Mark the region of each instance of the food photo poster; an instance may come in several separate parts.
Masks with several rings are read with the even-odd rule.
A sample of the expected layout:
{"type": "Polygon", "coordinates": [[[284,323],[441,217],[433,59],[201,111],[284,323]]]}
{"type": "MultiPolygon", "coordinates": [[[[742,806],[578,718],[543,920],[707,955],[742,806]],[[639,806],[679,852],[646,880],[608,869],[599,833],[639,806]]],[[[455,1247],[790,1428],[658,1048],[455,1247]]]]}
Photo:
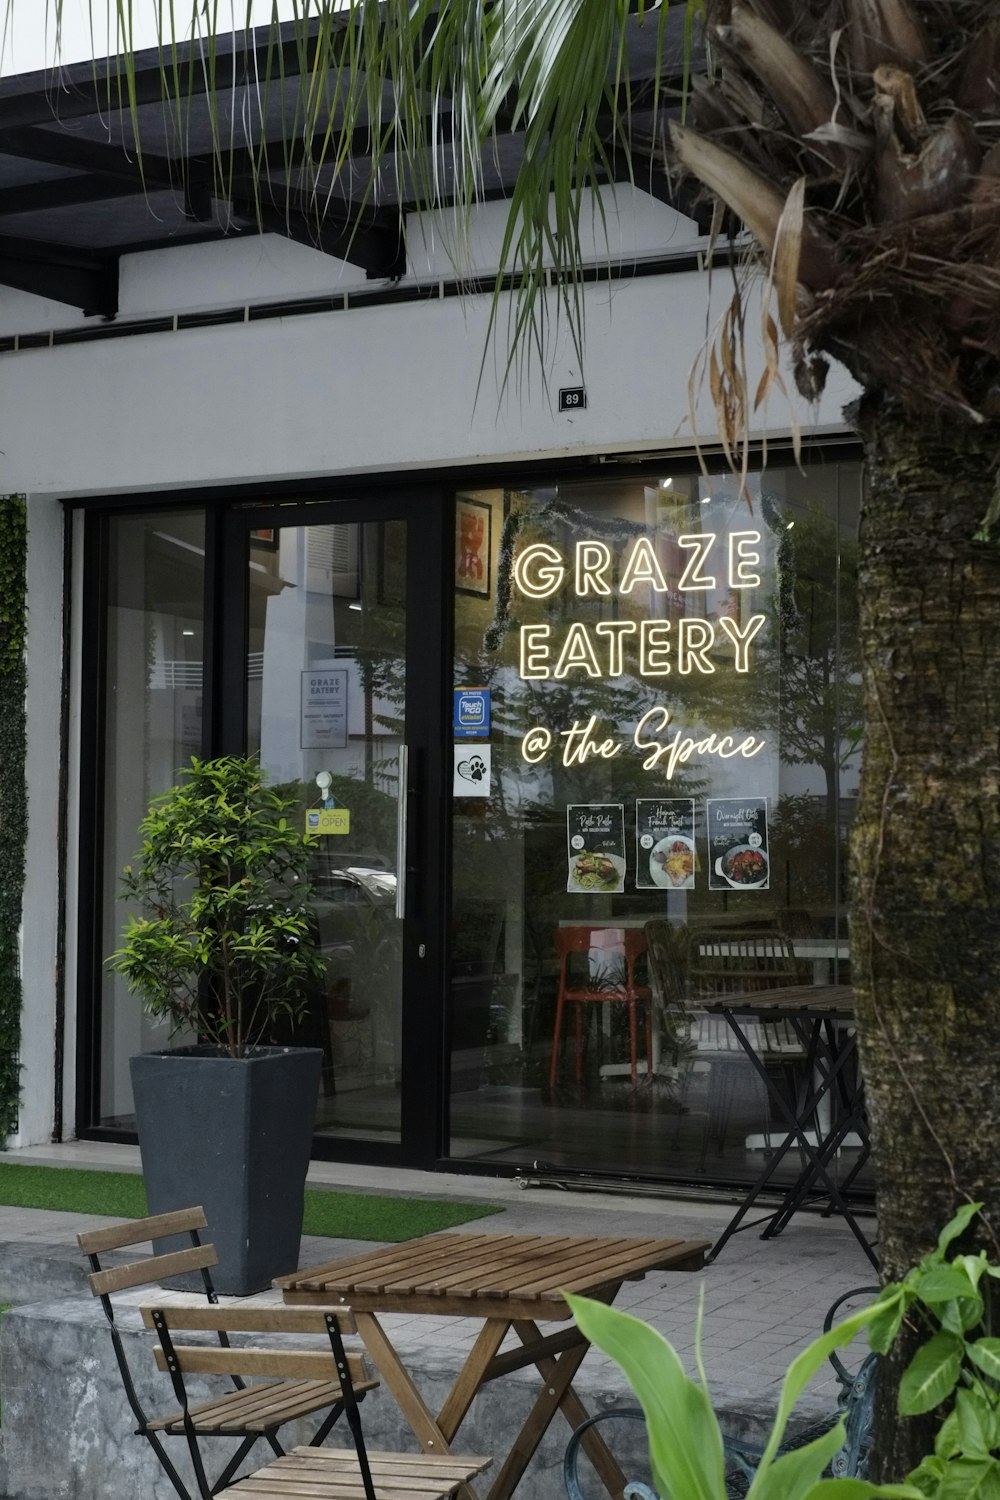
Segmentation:
{"type": "Polygon", "coordinates": [[[573,894],[620,893],[624,891],[626,869],[624,815],[624,804],[577,804],[567,806],[567,848],[568,864],[567,891],[573,894]]]}
{"type": "Polygon", "coordinates": [[[637,889],[694,889],[697,864],[695,839],[695,799],[641,799],[636,801],[636,875],[635,884],[637,889]]]}
{"type": "Polygon", "coordinates": [[[745,797],[724,799],[706,799],[706,816],[709,862],[709,888],[717,890],[769,889],[768,818],[768,802],[766,798],[745,797]]]}

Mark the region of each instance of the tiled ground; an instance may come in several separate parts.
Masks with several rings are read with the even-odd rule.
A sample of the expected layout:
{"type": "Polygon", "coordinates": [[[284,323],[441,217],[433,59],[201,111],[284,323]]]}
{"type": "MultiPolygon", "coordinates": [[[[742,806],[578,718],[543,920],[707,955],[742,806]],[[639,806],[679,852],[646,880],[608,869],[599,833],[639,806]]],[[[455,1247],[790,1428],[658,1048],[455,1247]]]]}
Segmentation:
{"type": "MultiPolygon", "coordinates": [[[[617,1304],[652,1323],[669,1338],[692,1369],[699,1298],[704,1291],[703,1354],[711,1385],[732,1399],[744,1393],[759,1398],[775,1392],[788,1362],[820,1329],[825,1308],[844,1290],[873,1283],[874,1271],[844,1223],[800,1213],[780,1238],[762,1242],[753,1231],[737,1235],[703,1274],[657,1273],[624,1286],[617,1304]]],[[[466,1225],[461,1233],[580,1233],[716,1239],[733,1212],[731,1205],[540,1188],[522,1190],[511,1180],[314,1163],[309,1185],[489,1201],[503,1205],[504,1213],[466,1225]]],[[[74,1244],[80,1224],[97,1222],[74,1215],[0,1208],[0,1241],[74,1244]]],[[[477,1326],[463,1320],[391,1316],[384,1321],[398,1347],[412,1343],[455,1351],[470,1344],[477,1326]]],[[[136,1148],[81,1143],[6,1154],[7,1159],[138,1170],[136,1148]]],[[[310,1238],[303,1241],[302,1263],[314,1264],[358,1251],[358,1243],[310,1238]]],[[[588,1368],[604,1358],[591,1350],[588,1368]]],[[[824,1393],[824,1381],[817,1381],[816,1394],[824,1393]]],[[[873,1219],[861,1221],[873,1232],[873,1219]]]]}

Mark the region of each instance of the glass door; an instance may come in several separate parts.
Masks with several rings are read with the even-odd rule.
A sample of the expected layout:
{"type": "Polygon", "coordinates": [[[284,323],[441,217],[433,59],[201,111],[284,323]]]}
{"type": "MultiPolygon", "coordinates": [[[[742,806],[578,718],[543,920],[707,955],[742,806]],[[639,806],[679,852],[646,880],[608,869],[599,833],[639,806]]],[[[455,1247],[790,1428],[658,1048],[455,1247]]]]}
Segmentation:
{"type": "MultiPolygon", "coordinates": [[[[300,822],[316,837],[312,868],[315,926],[325,964],[325,977],[289,1040],[323,1049],[323,1073],[316,1127],[319,1138],[374,1142],[397,1149],[402,1139],[403,1073],[403,961],[407,906],[408,773],[408,524],[403,514],[376,519],[340,519],[340,511],[323,510],[336,519],[248,530],[247,742],[274,783],[295,794],[300,822]]],[[[344,515],[372,513],[353,504],[344,515]]]]}
{"type": "Polygon", "coordinates": [[[83,955],[82,972],[96,976],[86,987],[96,1001],[91,1017],[91,1057],[81,1082],[88,1124],[109,1131],[129,1131],[135,1126],[128,1058],[134,1053],[180,1045],[191,1038],[172,1034],[164,1018],[149,1017],[123,980],[103,962],[119,945],[130,909],[121,891],[121,873],[139,848],[138,826],[152,798],[168,789],[192,754],[203,753],[204,606],[206,526],[204,510],[192,509],[116,514],[101,519],[98,531],[102,551],[101,594],[87,615],[93,655],[100,653],[102,668],[94,683],[95,709],[102,727],[91,794],[93,865],[101,874],[93,884],[84,879],[81,933],[90,935],[91,952],[83,955]]]}

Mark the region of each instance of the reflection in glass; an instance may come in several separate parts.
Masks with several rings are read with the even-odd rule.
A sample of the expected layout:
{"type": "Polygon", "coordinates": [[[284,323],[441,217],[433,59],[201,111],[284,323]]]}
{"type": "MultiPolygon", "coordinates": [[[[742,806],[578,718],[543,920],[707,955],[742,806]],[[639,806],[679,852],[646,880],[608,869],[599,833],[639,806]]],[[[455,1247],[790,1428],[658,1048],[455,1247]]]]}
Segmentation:
{"type": "MultiPolygon", "coordinates": [[[[492,779],[489,796],[454,800],[451,921],[451,1154],[693,1181],[755,1178],[776,1127],[774,1099],[720,1019],[704,1015],[706,999],[783,985],[849,983],[845,916],[846,842],[857,784],[860,713],[856,595],[857,465],[829,465],[808,472],[778,467],[749,476],[745,489],[728,473],[462,492],[489,516],[492,574],[481,598],[455,588],[455,685],[490,688],[492,779]],[[560,933],[587,927],[604,935],[569,959],[560,933]],[[618,811],[568,825],[567,809],[587,806],[618,811]],[[557,1046],[554,1022],[562,993],[565,1011],[557,1046]],[[623,954],[621,976],[609,968],[608,952],[623,954]],[[644,1004],[653,1014],[651,1046],[646,1044],[644,1004]],[[613,845],[620,818],[625,828],[621,858],[613,845]]],[[[799,1039],[763,1029],[753,1035],[770,1082],[791,1097],[809,1081],[799,1039]]],[[[850,1137],[833,1168],[846,1174],[857,1160],[850,1137]]],[[[798,1171],[798,1155],[790,1152],[785,1175],[798,1171]]]]}
{"type": "MultiPolygon", "coordinates": [[[[176,771],[202,750],[202,694],[204,558],[204,513],[172,511],[136,516],[116,515],[108,519],[108,586],[106,627],[105,744],[101,956],[117,948],[128,911],[119,894],[119,874],[137,853],[137,829],[151,798],[173,785],[176,771]]],[[[173,1045],[167,1023],[150,1019],[119,977],[102,968],[99,1122],[107,1127],[126,1128],[134,1125],[128,1059],[132,1054],[173,1045]]]]}
{"type": "Polygon", "coordinates": [[[264,537],[251,533],[248,677],[248,743],[272,779],[298,795],[300,817],[317,839],[312,868],[313,908],[327,974],[307,1013],[286,1040],[322,1048],[324,1060],[317,1129],[322,1134],[395,1142],[400,1137],[400,1043],[401,936],[396,914],[396,857],[399,799],[398,754],[404,741],[406,524],[391,521],[284,527],[264,537]]]}

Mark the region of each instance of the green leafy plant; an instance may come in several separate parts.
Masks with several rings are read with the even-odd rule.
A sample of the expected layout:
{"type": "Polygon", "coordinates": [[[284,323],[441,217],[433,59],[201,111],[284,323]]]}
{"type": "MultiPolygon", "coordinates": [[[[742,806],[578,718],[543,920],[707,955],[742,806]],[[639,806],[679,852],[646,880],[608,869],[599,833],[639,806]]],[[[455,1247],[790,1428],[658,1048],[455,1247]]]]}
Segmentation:
{"type": "Polygon", "coordinates": [[[153,800],[139,830],[143,845],[135,866],[125,868],[122,892],[139,906],[142,915],[130,915],[121,946],[107,961],[154,1015],[168,1018],[172,1035],[185,1030],[239,1058],[264,1040],[275,1018],[300,1016],[312,987],[324,973],[308,905],[311,889],[305,877],[312,850],[310,841],[286,817],[296,799],[267,785],[259,763],[253,757],[227,757],[204,761],[194,758],[175,786],[153,800]]]}
{"type": "Polygon", "coordinates": [[[901,1374],[897,1408],[903,1417],[935,1412],[941,1416],[932,1453],[923,1459],[907,1478],[927,1500],[947,1500],[959,1496],[1000,1497],[1000,1338],[993,1335],[992,1283],[1000,1278],[1000,1265],[991,1262],[984,1250],[972,1255],[953,1248],[981,1210],[982,1204],[966,1204],[942,1231],[935,1248],[899,1282],[889,1284],[883,1291],[884,1308],[877,1308],[869,1332],[871,1345],[884,1354],[898,1335],[904,1319],[928,1333],[901,1374]]]}
{"type": "MultiPolygon", "coordinates": [[[[575,1317],[585,1336],[620,1364],[639,1400],[645,1415],[654,1483],[660,1495],[675,1500],[726,1500],[723,1436],[709,1396],[705,1374],[699,1360],[698,1381],[688,1377],[675,1350],[658,1331],[629,1315],[597,1301],[566,1294],[575,1317]]],[[[811,1441],[790,1451],[779,1452],[794,1407],[804,1388],[834,1350],[846,1346],[866,1326],[903,1298],[898,1288],[875,1304],[860,1310],[808,1346],[792,1363],[785,1376],[774,1422],[746,1500],[862,1500],[875,1495],[890,1500],[922,1500],[921,1492],[912,1486],[876,1486],[860,1479],[824,1479],[824,1472],[845,1439],[842,1420],[811,1441]]]]}
{"type": "MultiPolygon", "coordinates": [[[[936,1246],[901,1281],[886,1284],[875,1303],[858,1311],[809,1345],[793,1362],[785,1375],[775,1420],[745,1500],[864,1500],[870,1496],[915,1500],[996,1500],[1000,1495],[1000,1337],[992,1336],[990,1282],[1000,1279],[1000,1268],[982,1251],[973,1255],[955,1248],[983,1206],[973,1203],[964,1205],[940,1233],[936,1246]],[[829,1355],[867,1328],[870,1347],[885,1355],[905,1323],[927,1333],[904,1370],[897,1398],[901,1417],[935,1413],[940,1419],[933,1450],[909,1473],[904,1484],[878,1486],[857,1478],[825,1478],[825,1470],[846,1439],[843,1420],[796,1449],[780,1451],[791,1413],[804,1388],[829,1355]]],[[[646,1421],[654,1481],[660,1494],[675,1500],[722,1500],[726,1493],[723,1437],[711,1403],[699,1354],[698,1381],[691,1380],[667,1339],[641,1321],[604,1304],[566,1294],[583,1334],[620,1365],[641,1403],[646,1421]]]]}

